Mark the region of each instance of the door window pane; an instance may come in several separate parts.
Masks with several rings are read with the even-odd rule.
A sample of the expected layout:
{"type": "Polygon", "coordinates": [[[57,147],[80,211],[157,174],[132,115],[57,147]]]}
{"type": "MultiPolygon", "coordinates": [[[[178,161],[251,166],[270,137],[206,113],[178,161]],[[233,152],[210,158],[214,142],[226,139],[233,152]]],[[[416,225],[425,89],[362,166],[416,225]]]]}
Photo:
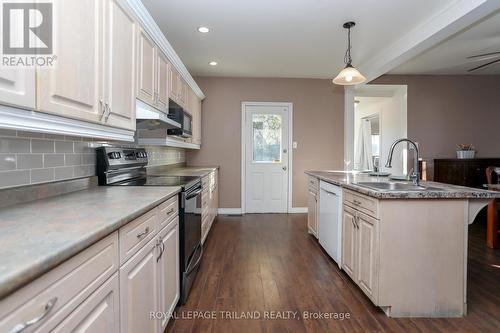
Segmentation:
{"type": "Polygon", "coordinates": [[[266,114],[253,114],[252,118],[253,136],[253,162],[281,163],[282,129],[282,118],[280,115],[266,114]]]}

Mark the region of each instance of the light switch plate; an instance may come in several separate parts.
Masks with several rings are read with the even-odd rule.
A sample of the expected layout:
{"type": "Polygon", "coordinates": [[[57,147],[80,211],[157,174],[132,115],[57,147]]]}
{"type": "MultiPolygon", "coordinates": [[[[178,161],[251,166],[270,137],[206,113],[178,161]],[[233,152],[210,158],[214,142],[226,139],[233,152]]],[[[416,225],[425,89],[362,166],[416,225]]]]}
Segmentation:
{"type": "Polygon", "coordinates": [[[295,141],[293,141],[292,145],[293,149],[297,149],[298,145],[299,144],[295,141]]]}

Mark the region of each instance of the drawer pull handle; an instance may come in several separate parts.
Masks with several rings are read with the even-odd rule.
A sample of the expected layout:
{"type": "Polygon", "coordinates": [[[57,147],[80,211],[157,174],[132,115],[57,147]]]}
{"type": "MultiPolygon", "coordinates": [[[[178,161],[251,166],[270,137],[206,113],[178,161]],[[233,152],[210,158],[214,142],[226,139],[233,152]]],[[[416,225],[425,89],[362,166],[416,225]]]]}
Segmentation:
{"type": "Polygon", "coordinates": [[[12,333],[19,333],[23,331],[27,328],[39,322],[45,318],[50,312],[52,310],[56,303],[58,298],[54,297],[54,298],[50,299],[45,305],[43,313],[36,317],[30,320],[20,324],[18,324],[9,332],[12,333]]]}
{"type": "Polygon", "coordinates": [[[355,199],[353,200],[354,204],[359,205],[361,205],[363,203],[355,199]]]}
{"type": "Polygon", "coordinates": [[[174,212],[174,208],[172,207],[167,213],[167,215],[169,215],[173,213],[174,212]]]}
{"type": "Polygon", "coordinates": [[[149,225],[144,231],[138,234],[137,233],[137,238],[140,238],[148,234],[149,234],[150,230],[149,225]]]}

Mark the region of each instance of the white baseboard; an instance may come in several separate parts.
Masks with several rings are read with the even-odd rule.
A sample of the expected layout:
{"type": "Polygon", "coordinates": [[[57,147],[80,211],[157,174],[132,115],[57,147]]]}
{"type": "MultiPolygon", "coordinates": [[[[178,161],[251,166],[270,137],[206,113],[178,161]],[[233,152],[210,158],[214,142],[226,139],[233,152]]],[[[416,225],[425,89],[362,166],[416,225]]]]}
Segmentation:
{"type": "Polygon", "coordinates": [[[301,213],[306,213],[308,212],[308,208],[306,207],[292,207],[290,211],[288,212],[292,214],[301,213]]]}
{"type": "Polygon", "coordinates": [[[238,215],[242,214],[242,212],[241,208],[218,208],[218,214],[225,215],[238,215]]]}

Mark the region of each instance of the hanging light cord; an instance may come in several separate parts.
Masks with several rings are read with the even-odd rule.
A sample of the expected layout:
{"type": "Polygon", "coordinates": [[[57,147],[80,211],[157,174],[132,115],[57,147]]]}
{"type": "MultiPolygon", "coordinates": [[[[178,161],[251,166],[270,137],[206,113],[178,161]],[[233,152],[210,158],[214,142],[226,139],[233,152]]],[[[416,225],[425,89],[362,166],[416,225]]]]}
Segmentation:
{"type": "Polygon", "coordinates": [[[351,29],[349,26],[348,31],[348,47],[345,54],[344,58],[344,62],[346,65],[350,65],[352,61],[351,54],[351,29]]]}

